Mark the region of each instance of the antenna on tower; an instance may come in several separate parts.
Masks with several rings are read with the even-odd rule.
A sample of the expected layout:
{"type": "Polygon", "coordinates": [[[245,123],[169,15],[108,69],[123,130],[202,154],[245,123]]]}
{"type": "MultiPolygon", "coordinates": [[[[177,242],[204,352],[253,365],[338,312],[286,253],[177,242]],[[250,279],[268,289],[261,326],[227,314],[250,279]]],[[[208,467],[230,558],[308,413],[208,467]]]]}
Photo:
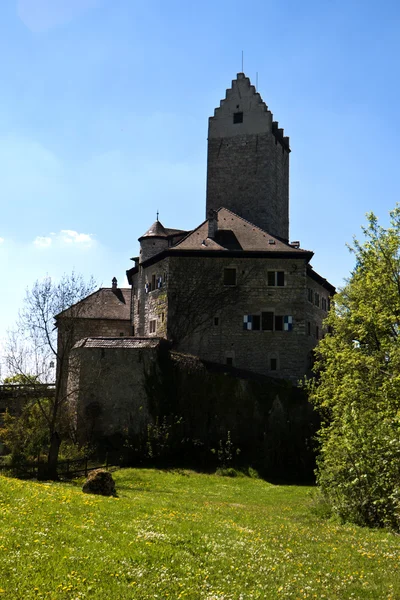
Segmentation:
{"type": "Polygon", "coordinates": [[[242,71],[241,71],[243,74],[244,70],[244,53],[242,49],[242,71]]]}
{"type": "Polygon", "coordinates": [[[159,219],[159,212],[157,209],[157,222],[159,219]]]}

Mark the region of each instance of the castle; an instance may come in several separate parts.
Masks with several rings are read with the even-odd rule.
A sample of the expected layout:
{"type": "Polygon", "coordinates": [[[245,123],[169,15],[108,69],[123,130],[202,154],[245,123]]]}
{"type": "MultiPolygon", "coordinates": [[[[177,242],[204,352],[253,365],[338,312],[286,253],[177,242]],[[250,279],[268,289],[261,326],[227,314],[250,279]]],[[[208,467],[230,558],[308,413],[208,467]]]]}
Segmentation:
{"type": "MultiPolygon", "coordinates": [[[[122,361],[131,364],[139,349],[154,348],[162,339],[168,340],[173,349],[205,360],[272,377],[288,380],[295,384],[310,370],[314,346],[323,335],[323,323],[335,288],[309,265],[314,252],[300,248],[300,242],[289,240],[289,141],[258,92],[243,73],[239,73],[209,120],[206,211],[206,220],[191,231],[167,228],[158,220],[139,238],[140,251],[127,275],[130,288],[119,289],[115,278],[111,288],[100,289],[80,303],[82,308],[74,334],[75,350],[86,351],[85,360],[90,362],[90,353],[122,351],[118,359],[110,358],[115,372],[119,369],[119,386],[125,379],[122,361]]],[[[70,313],[66,311],[57,317],[59,336],[63,335],[70,313]]]]}

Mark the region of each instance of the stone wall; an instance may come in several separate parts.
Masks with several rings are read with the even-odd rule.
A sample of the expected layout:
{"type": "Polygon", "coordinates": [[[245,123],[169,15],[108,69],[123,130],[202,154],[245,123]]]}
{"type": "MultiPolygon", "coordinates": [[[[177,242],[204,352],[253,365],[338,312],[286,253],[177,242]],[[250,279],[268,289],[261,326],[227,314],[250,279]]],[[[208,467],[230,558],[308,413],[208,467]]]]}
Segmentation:
{"type": "Polygon", "coordinates": [[[167,337],[168,301],[169,257],[147,267],[140,266],[138,273],[134,275],[132,285],[133,289],[132,298],[133,329],[136,336],[167,337]],[[155,322],[155,330],[150,330],[150,321],[155,322]],[[156,287],[152,290],[152,282],[156,280],[156,287]],[[161,278],[161,287],[158,287],[158,282],[161,278]]]}
{"type": "Polygon", "coordinates": [[[70,379],[71,405],[76,415],[80,441],[98,441],[121,453],[128,440],[131,460],[143,459],[147,456],[148,426],[158,423],[169,423],[168,437],[164,451],[181,463],[191,454],[205,464],[213,462],[211,450],[227,440],[228,431],[235,446],[240,448],[242,460],[259,464],[268,471],[283,468],[295,472],[306,471],[311,474],[313,461],[310,444],[316,429],[315,419],[303,393],[286,382],[202,361],[197,358],[166,350],[160,347],[139,350],[127,349],[82,348],[73,350],[74,369],[70,373],[75,373],[74,380],[70,379]]]}
{"type": "Polygon", "coordinates": [[[308,284],[320,293],[320,299],[328,297],[328,292],[320,285],[306,276],[307,266],[304,259],[276,258],[170,257],[169,277],[168,338],[174,342],[177,349],[219,363],[230,363],[234,366],[266,375],[280,377],[296,383],[310,368],[310,352],[317,342],[315,335],[308,335],[308,322],[312,322],[312,330],[315,334],[317,325],[322,335],[322,321],[327,313],[308,301],[308,284]],[[260,315],[264,312],[270,312],[279,317],[291,317],[291,331],[279,331],[274,325],[274,331],[244,329],[244,316],[249,315],[260,315]],[[237,284],[233,286],[224,286],[223,278],[224,268],[235,268],[237,275],[237,284]],[[284,271],[284,286],[268,286],[268,272],[284,271]]]}

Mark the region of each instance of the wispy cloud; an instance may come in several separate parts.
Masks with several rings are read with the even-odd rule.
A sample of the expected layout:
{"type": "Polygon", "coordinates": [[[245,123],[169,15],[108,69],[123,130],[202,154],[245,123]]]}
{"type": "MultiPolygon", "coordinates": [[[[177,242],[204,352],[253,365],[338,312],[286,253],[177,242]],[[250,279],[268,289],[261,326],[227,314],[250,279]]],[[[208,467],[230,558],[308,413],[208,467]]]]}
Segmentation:
{"type": "Polygon", "coordinates": [[[74,244],[78,245],[89,246],[93,245],[94,241],[92,234],[79,233],[73,230],[61,230],[60,235],[60,239],[64,242],[68,244],[74,244]]]}
{"type": "Polygon", "coordinates": [[[91,247],[95,244],[95,240],[92,234],[80,233],[73,230],[62,230],[58,233],[51,232],[48,236],[37,236],[33,241],[33,245],[39,248],[48,248],[53,245],[62,246],[71,246],[85,248],[91,247]]]}
{"type": "Polygon", "coordinates": [[[45,237],[39,236],[34,239],[33,243],[36,247],[45,248],[50,246],[52,242],[52,239],[49,237],[45,237]]]}
{"type": "Polygon", "coordinates": [[[3,237],[0,237],[0,244],[4,243],[4,241],[5,241],[3,237]]]}

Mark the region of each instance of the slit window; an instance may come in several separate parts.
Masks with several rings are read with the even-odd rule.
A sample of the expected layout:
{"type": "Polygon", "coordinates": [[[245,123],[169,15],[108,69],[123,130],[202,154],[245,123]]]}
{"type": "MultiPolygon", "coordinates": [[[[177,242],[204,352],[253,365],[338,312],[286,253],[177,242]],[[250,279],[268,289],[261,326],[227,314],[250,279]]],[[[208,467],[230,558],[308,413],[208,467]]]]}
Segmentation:
{"type": "Polygon", "coordinates": [[[272,371],[276,371],[277,369],[277,358],[271,358],[270,361],[270,370],[272,371]]]}
{"type": "Polygon", "coordinates": [[[218,326],[219,324],[219,317],[214,317],[214,326],[218,326]]]}
{"type": "Polygon", "coordinates": [[[238,124],[243,122],[243,112],[237,112],[233,114],[233,124],[238,124]]]}

